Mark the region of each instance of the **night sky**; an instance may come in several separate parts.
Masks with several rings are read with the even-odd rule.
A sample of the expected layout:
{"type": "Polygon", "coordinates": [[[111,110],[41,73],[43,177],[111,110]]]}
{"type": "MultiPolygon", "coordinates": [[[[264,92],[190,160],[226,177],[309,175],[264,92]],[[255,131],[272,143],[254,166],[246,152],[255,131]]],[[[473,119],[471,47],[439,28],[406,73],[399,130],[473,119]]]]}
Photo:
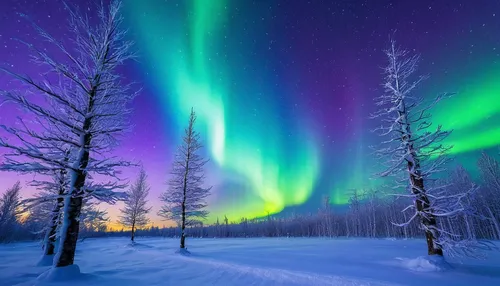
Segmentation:
{"type": "MultiPolygon", "coordinates": [[[[474,173],[475,162],[481,149],[491,150],[500,144],[500,0],[387,1],[327,0],[310,1],[190,0],[125,0],[123,13],[130,37],[135,40],[140,59],[127,65],[122,71],[128,79],[144,89],[133,103],[133,132],[126,136],[116,154],[131,160],[141,160],[150,178],[154,221],[160,203],[157,196],[165,189],[172,157],[193,106],[198,115],[198,129],[202,135],[210,162],[207,169],[207,184],[214,185],[210,201],[211,218],[227,216],[231,220],[287,211],[316,211],[323,195],[330,195],[334,205],[346,204],[348,189],[376,187],[379,183],[369,178],[377,167],[368,147],[380,140],[369,131],[378,123],[367,118],[374,109],[373,99],[382,92],[381,67],[386,64],[383,51],[393,33],[401,46],[423,55],[419,72],[431,76],[416,92],[429,98],[440,92],[458,92],[457,96],[433,108],[434,122],[454,131],[446,142],[455,146],[452,151],[458,161],[474,173]]],[[[35,76],[43,70],[29,62],[28,50],[12,38],[19,38],[45,47],[28,23],[16,13],[24,13],[63,41],[66,34],[65,15],[61,1],[31,1],[2,0],[0,4],[0,62],[11,65],[12,69],[35,76]]],[[[0,181],[4,189],[18,179],[15,174],[0,173],[0,181]]],[[[0,123],[11,121],[18,112],[1,107],[0,123]]],[[[8,76],[0,73],[0,90],[17,87],[8,76]]],[[[124,171],[124,178],[133,178],[138,172],[138,168],[124,171]]],[[[92,13],[94,7],[80,0],[78,5],[92,13]]],[[[115,219],[117,207],[105,206],[115,219]]],[[[27,197],[34,190],[24,189],[27,197]]]]}

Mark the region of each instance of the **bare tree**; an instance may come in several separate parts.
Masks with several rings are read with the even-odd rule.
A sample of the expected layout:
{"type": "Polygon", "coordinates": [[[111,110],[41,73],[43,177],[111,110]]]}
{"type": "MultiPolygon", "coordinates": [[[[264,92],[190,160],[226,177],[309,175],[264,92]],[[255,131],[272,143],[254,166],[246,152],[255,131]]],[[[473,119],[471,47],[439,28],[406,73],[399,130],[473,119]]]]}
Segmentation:
{"type": "Polygon", "coordinates": [[[483,201],[483,206],[485,213],[487,213],[495,231],[497,239],[500,239],[500,163],[483,151],[478,161],[478,165],[480,174],[483,182],[483,195],[481,198],[483,201]]]}
{"type": "Polygon", "coordinates": [[[429,195],[431,199],[431,206],[435,215],[439,218],[437,227],[439,234],[438,242],[447,253],[448,256],[466,256],[475,258],[479,258],[484,256],[483,250],[491,250],[493,245],[486,242],[477,241],[476,232],[473,221],[481,217],[477,209],[477,204],[475,200],[477,196],[479,188],[470,178],[468,173],[460,164],[454,171],[450,173],[448,179],[441,179],[445,183],[440,185],[435,183],[434,185],[439,185],[429,195]]]}
{"type": "Polygon", "coordinates": [[[481,176],[485,184],[490,188],[496,190],[500,192],[500,165],[498,161],[497,161],[486,153],[482,152],[480,159],[478,161],[478,165],[481,176]]]}
{"type": "Polygon", "coordinates": [[[449,135],[451,131],[443,131],[439,124],[435,130],[430,131],[431,126],[429,109],[443,98],[451,94],[443,94],[439,96],[430,104],[425,103],[424,98],[413,95],[413,91],[425,77],[419,76],[412,80],[419,61],[419,55],[412,55],[396,46],[395,41],[391,39],[390,46],[385,52],[389,64],[384,70],[385,75],[384,94],[376,98],[376,105],[380,108],[371,118],[381,119],[382,125],[374,130],[380,135],[389,139],[382,142],[382,147],[376,150],[377,159],[383,160],[385,169],[378,174],[383,177],[399,175],[404,171],[406,175],[398,181],[397,188],[405,188],[409,181],[414,205],[409,207],[416,211],[407,223],[418,217],[422,220],[420,224],[425,232],[429,255],[443,255],[443,247],[439,239],[441,232],[436,221],[436,216],[446,215],[435,211],[432,205],[430,193],[432,191],[426,183],[430,182],[431,176],[442,169],[447,160],[444,155],[451,147],[444,146],[440,143],[449,135]]]}
{"type": "Polygon", "coordinates": [[[167,219],[176,221],[180,225],[181,231],[180,249],[184,252],[185,246],[186,228],[194,225],[207,217],[208,211],[204,209],[207,205],[205,199],[210,193],[211,187],[207,188],[202,187],[205,176],[203,169],[204,165],[207,163],[198,152],[202,147],[200,142],[199,133],[195,131],[194,126],[196,119],[195,111],[192,108],[188,126],[185,130],[185,134],[182,142],[175,156],[171,172],[171,177],[168,190],[160,197],[164,204],[158,214],[167,219]]]}
{"type": "Polygon", "coordinates": [[[21,189],[20,182],[16,182],[13,186],[6,191],[0,198],[0,242],[8,240],[14,229],[13,228],[18,221],[19,217],[21,213],[20,206],[21,205],[20,192],[21,189]]]}
{"type": "Polygon", "coordinates": [[[125,226],[131,227],[131,241],[134,242],[135,230],[139,228],[145,227],[149,222],[147,215],[150,211],[152,207],[147,207],[147,197],[149,193],[150,188],[147,182],[147,175],[143,168],[140,173],[135,183],[130,188],[127,192],[127,197],[124,208],[120,210],[122,214],[120,217],[119,222],[125,226]]]}
{"type": "Polygon", "coordinates": [[[349,206],[349,216],[351,217],[353,224],[353,236],[358,236],[360,235],[360,231],[361,217],[360,219],[361,210],[360,212],[361,199],[357,189],[352,189],[351,191],[350,189],[349,206]]]}
{"type": "Polygon", "coordinates": [[[322,229],[324,235],[327,236],[331,237],[333,236],[332,223],[332,215],[331,200],[329,195],[325,195],[322,199],[322,205],[320,209],[320,213],[323,217],[323,223],[322,221],[321,231],[322,229]]]}
{"type": "Polygon", "coordinates": [[[82,224],[80,225],[80,229],[84,234],[83,238],[87,238],[85,236],[92,236],[93,233],[98,232],[104,232],[107,228],[107,224],[109,220],[108,214],[106,210],[100,210],[97,206],[97,202],[90,200],[84,200],[80,217],[82,224]]]}
{"type": "MultiPolygon", "coordinates": [[[[102,4],[98,8],[98,20],[96,25],[91,24],[88,17],[77,12],[75,8],[65,3],[66,9],[69,13],[69,26],[72,50],[54,38],[33,22],[33,25],[41,37],[58,48],[60,55],[52,56],[42,49],[38,49],[31,44],[25,43],[33,52],[32,58],[37,63],[47,68],[47,77],[41,81],[3,69],[24,84],[29,93],[11,91],[2,93],[3,98],[29,112],[34,119],[32,124],[21,119],[19,124],[14,127],[1,126],[14,140],[0,138],[0,146],[7,148],[12,152],[7,154],[1,168],[7,171],[48,173],[63,169],[68,171],[69,182],[67,191],[63,198],[64,203],[60,242],[54,260],[54,267],[73,265],[79,230],[82,203],[85,196],[91,196],[105,202],[114,203],[121,193],[114,192],[117,188],[124,187],[115,180],[120,171],[116,169],[130,164],[107,155],[117,144],[119,137],[129,128],[125,117],[131,112],[127,107],[136,94],[130,91],[130,85],[123,84],[121,77],[115,70],[134,55],[129,52],[132,43],[125,40],[125,32],[120,27],[122,20],[120,14],[121,2],[113,0],[108,7],[102,4]],[[113,177],[113,181],[102,184],[91,184],[86,181],[91,174],[96,174],[113,177]],[[60,150],[67,149],[71,150],[69,160],[65,161],[62,152],[53,152],[54,149],[60,150]],[[30,96],[39,96],[43,100],[32,100],[30,96]],[[60,79],[56,84],[48,79],[60,79]],[[62,54],[66,60],[58,60],[62,54]]],[[[57,195],[50,198],[55,200],[61,196],[57,195]]]]}

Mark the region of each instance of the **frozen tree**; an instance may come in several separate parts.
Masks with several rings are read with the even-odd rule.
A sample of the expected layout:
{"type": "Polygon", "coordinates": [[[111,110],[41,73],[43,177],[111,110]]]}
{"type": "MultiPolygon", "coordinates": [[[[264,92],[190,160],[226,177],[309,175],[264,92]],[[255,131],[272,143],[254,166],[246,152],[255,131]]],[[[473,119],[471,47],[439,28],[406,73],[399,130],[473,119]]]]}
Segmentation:
{"type": "MultiPolygon", "coordinates": [[[[0,138],[0,146],[10,149],[0,169],[21,172],[37,172],[46,174],[62,169],[67,169],[69,179],[68,188],[63,198],[62,216],[63,220],[60,231],[60,240],[54,260],[54,267],[73,265],[80,224],[80,214],[84,197],[91,196],[99,200],[112,203],[119,199],[120,193],[113,191],[122,186],[116,179],[120,168],[131,164],[109,156],[110,151],[116,146],[120,136],[129,128],[126,119],[130,111],[127,107],[135,95],[130,89],[130,85],[123,84],[121,76],[115,71],[127,60],[134,57],[130,52],[132,43],[125,40],[125,31],[121,29],[122,18],[119,13],[121,6],[121,1],[112,1],[108,6],[101,4],[98,8],[98,19],[91,23],[88,16],[80,14],[69,4],[64,5],[69,14],[69,44],[58,41],[33,22],[34,27],[43,39],[54,45],[59,54],[51,55],[44,49],[39,49],[29,43],[25,43],[33,52],[32,57],[34,61],[47,69],[43,80],[39,81],[27,76],[2,69],[24,84],[26,92],[7,91],[1,93],[5,101],[15,104],[29,113],[33,119],[29,121],[21,119],[14,127],[2,126],[10,138],[0,138]],[[88,184],[88,178],[93,174],[112,177],[110,183],[96,184],[88,184]],[[69,160],[65,161],[63,153],[53,151],[71,149],[69,160]]],[[[59,195],[51,197],[57,200],[59,195]]]]}
{"type": "Polygon", "coordinates": [[[437,185],[429,195],[431,199],[431,206],[435,215],[439,218],[438,223],[439,236],[438,241],[446,252],[448,256],[467,256],[475,258],[479,258],[483,256],[482,250],[486,250],[491,249],[491,245],[486,242],[477,242],[474,221],[482,217],[476,208],[476,199],[479,188],[471,179],[467,171],[460,165],[445,179],[440,179],[445,182],[441,184],[438,182],[433,185],[437,185]]]}
{"type": "MultiPolygon", "coordinates": [[[[445,198],[451,196],[465,194],[459,202],[458,207],[464,208],[463,212],[458,213],[452,226],[459,229],[459,232],[455,231],[449,231],[452,233],[458,233],[463,237],[470,240],[476,240],[475,229],[473,219],[477,212],[473,207],[473,201],[476,199],[478,187],[472,180],[468,172],[463,166],[459,165],[451,174],[448,179],[448,183],[445,189],[445,198]],[[460,223],[456,223],[458,219],[460,223]]],[[[453,221],[453,218],[448,216],[445,220],[453,221]]]]}
{"type": "Polygon", "coordinates": [[[330,196],[327,195],[322,197],[322,205],[320,209],[320,213],[323,217],[323,220],[321,229],[324,235],[327,236],[331,237],[333,236],[332,223],[332,214],[331,201],[330,196]]]}
{"type": "Polygon", "coordinates": [[[147,197],[149,193],[150,188],[147,182],[147,175],[143,168],[140,173],[136,181],[130,188],[127,192],[127,197],[124,208],[120,210],[122,214],[119,221],[123,225],[131,228],[131,241],[134,242],[135,229],[145,227],[149,222],[147,215],[150,211],[152,207],[147,207],[147,197]]]}
{"type": "Polygon", "coordinates": [[[180,248],[182,252],[185,248],[186,228],[194,225],[207,217],[209,211],[205,210],[206,205],[205,198],[209,195],[211,187],[207,188],[202,187],[205,176],[203,170],[204,166],[207,162],[198,152],[202,147],[200,142],[199,133],[195,131],[194,126],[196,119],[195,111],[191,110],[188,127],[185,130],[183,140],[176,153],[171,171],[171,177],[168,183],[169,188],[160,198],[164,204],[158,214],[166,219],[175,220],[180,226],[181,232],[180,248]]]}
{"type": "Polygon", "coordinates": [[[89,236],[96,232],[102,232],[106,231],[109,220],[108,213],[104,210],[100,210],[97,206],[97,202],[90,200],[84,200],[82,208],[81,215],[80,219],[82,223],[80,226],[80,231],[82,231],[85,235],[89,236]]]}
{"type": "Polygon", "coordinates": [[[478,165],[480,172],[482,178],[487,187],[500,193],[500,165],[498,161],[497,161],[486,153],[482,152],[480,159],[478,161],[478,165]]]}
{"type": "Polygon", "coordinates": [[[481,199],[483,200],[483,205],[484,211],[489,217],[494,227],[497,239],[500,239],[500,163],[483,151],[478,161],[479,172],[483,182],[483,187],[481,199]]]}
{"type": "Polygon", "coordinates": [[[12,233],[21,213],[20,204],[21,206],[20,191],[21,187],[20,182],[16,182],[14,186],[8,189],[0,198],[0,242],[7,241],[12,233]]]}
{"type": "Polygon", "coordinates": [[[367,214],[365,215],[366,219],[361,221],[364,221],[365,227],[367,228],[366,232],[372,237],[376,236],[377,223],[376,216],[377,211],[376,209],[378,201],[377,192],[374,190],[369,190],[364,192],[364,199],[365,201],[364,208],[367,214]]]}
{"type": "Polygon", "coordinates": [[[419,55],[411,55],[406,51],[397,47],[395,41],[391,39],[390,46],[385,52],[388,62],[384,70],[385,77],[384,94],[376,98],[376,106],[380,108],[372,117],[380,120],[383,124],[374,130],[381,136],[387,138],[376,152],[377,159],[384,163],[384,170],[378,174],[383,177],[399,175],[404,171],[403,179],[398,180],[397,188],[405,188],[409,183],[414,204],[409,207],[415,210],[414,214],[407,223],[418,217],[425,232],[429,255],[443,255],[443,247],[440,237],[442,232],[436,221],[436,216],[452,215],[441,210],[437,211],[431,200],[436,198],[430,194],[433,190],[428,183],[432,181],[432,175],[442,170],[447,160],[445,154],[451,147],[445,146],[440,143],[450,134],[450,131],[443,131],[440,125],[431,131],[431,126],[429,109],[442,99],[451,95],[443,94],[435,98],[430,104],[426,104],[423,97],[414,95],[414,90],[425,77],[419,76],[413,79],[419,60],[419,55]]]}
{"type": "Polygon", "coordinates": [[[349,204],[349,214],[354,224],[352,225],[354,226],[352,230],[353,232],[353,236],[359,236],[360,230],[360,222],[361,224],[360,213],[361,215],[360,209],[361,199],[357,189],[353,189],[350,191],[349,204]]]}

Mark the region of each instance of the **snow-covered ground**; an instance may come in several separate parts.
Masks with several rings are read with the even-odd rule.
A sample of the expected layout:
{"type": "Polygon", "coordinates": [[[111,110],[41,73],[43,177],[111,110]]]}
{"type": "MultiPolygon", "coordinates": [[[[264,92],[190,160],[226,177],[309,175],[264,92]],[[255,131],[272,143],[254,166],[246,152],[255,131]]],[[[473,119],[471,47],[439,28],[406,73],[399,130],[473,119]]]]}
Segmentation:
{"type": "Polygon", "coordinates": [[[133,286],[148,285],[237,285],[241,286],[252,285],[415,285],[423,286],[440,285],[500,285],[500,253],[491,253],[487,261],[466,260],[464,264],[451,263],[448,267],[437,267],[426,259],[417,259],[425,254],[425,242],[419,240],[353,239],[281,238],[243,239],[187,239],[188,247],[192,254],[185,256],[175,253],[178,245],[178,239],[146,238],[139,237],[137,245],[131,246],[126,238],[118,238],[88,239],[78,245],[76,260],[81,272],[70,281],[51,282],[37,277],[50,267],[36,266],[41,253],[39,243],[23,243],[0,245],[0,285],[93,285],[133,286]]]}

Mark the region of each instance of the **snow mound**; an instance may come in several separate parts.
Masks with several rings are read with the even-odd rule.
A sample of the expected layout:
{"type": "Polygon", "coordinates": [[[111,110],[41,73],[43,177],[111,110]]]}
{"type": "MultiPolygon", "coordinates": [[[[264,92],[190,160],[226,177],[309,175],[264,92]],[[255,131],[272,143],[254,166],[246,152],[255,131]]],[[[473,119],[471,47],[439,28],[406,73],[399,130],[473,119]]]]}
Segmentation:
{"type": "Polygon", "coordinates": [[[450,268],[449,264],[445,261],[443,257],[433,256],[421,256],[413,259],[405,258],[397,258],[395,259],[400,260],[402,267],[412,271],[421,272],[436,272],[443,271],[450,268]]]}
{"type": "Polygon", "coordinates": [[[77,279],[82,276],[80,269],[78,265],[69,265],[71,266],[59,267],[53,267],[48,270],[40,275],[41,276],[38,276],[37,280],[41,281],[45,281],[49,282],[54,281],[62,281],[73,280],[77,279]]]}

